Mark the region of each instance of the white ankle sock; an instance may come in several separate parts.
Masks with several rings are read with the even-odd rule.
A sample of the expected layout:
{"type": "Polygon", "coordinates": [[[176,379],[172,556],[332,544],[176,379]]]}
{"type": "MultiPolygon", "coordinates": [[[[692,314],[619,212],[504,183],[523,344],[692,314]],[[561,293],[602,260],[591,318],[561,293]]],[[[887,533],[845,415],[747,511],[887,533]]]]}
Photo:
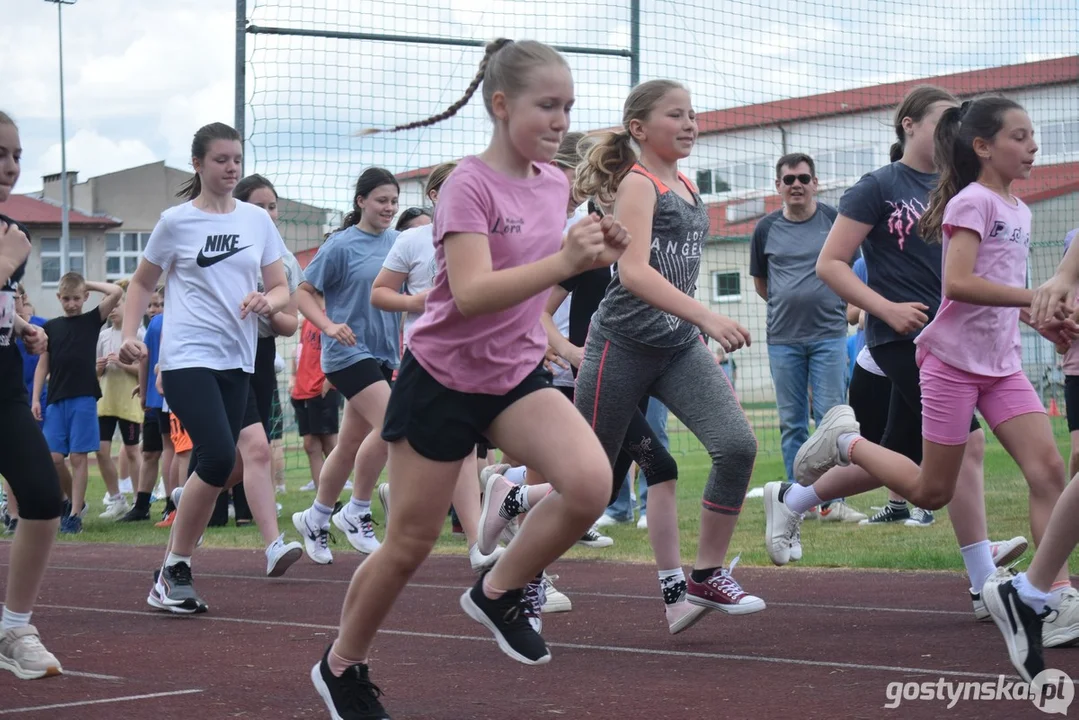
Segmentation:
{"type": "Polygon", "coordinates": [[[989,541],[985,540],[961,548],[961,553],[968,575],[972,592],[980,593],[985,581],[994,573],[995,569],[989,541]]]}
{"type": "Polygon", "coordinates": [[[170,567],[182,562],[187,564],[190,568],[191,562],[191,556],[180,556],[170,552],[167,556],[164,565],[166,567],[170,567]]]}
{"type": "Polygon", "coordinates": [[[352,498],[349,504],[350,514],[354,517],[362,517],[370,514],[371,502],[369,501],[358,501],[354,498],[352,498]]]}
{"type": "Polygon", "coordinates": [[[518,466],[507,469],[502,475],[510,482],[517,485],[522,485],[526,482],[527,468],[524,466],[518,466]]]}
{"type": "Polygon", "coordinates": [[[822,501],[817,494],[813,486],[804,487],[796,483],[788,487],[784,497],[784,503],[791,511],[800,514],[804,513],[814,506],[821,504],[822,501]]]}
{"type": "Polygon", "coordinates": [[[5,633],[12,630],[28,626],[33,612],[17,613],[4,606],[2,613],[2,621],[0,621],[0,630],[5,633]]]}
{"type": "Polygon", "coordinates": [[[846,463],[850,463],[850,450],[854,443],[861,438],[860,433],[848,432],[839,436],[837,443],[840,456],[842,462],[846,463]]]}
{"type": "Polygon", "coordinates": [[[315,500],[308,512],[310,513],[311,519],[317,521],[319,527],[324,528],[328,526],[333,512],[333,508],[325,506],[315,500]]]}
{"type": "Polygon", "coordinates": [[[1042,591],[1030,584],[1025,572],[1020,572],[1012,581],[1015,588],[1021,600],[1039,614],[1044,612],[1050,599],[1051,594],[1042,591]]]}

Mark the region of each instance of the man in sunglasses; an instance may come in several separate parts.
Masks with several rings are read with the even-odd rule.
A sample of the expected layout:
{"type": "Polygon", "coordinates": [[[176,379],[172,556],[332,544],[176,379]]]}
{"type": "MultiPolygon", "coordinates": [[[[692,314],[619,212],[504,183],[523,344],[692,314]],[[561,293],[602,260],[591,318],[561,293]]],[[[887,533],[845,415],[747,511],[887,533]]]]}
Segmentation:
{"type": "MultiPolygon", "coordinates": [[[[767,339],[770,368],[775,388],[781,431],[781,447],[788,480],[794,481],[792,466],[796,452],[807,438],[810,409],[817,424],[832,406],[845,403],[846,345],[847,327],[845,303],[815,275],[816,261],[837,214],[835,209],[815,199],[818,186],[813,159],[808,154],[796,153],[783,156],[776,164],[776,188],[783,201],[783,208],[764,217],[757,225],[752,236],[750,270],[758,295],[767,302],[767,339]]],[[[822,520],[856,522],[867,517],[838,500],[819,512],[822,520]]]]}

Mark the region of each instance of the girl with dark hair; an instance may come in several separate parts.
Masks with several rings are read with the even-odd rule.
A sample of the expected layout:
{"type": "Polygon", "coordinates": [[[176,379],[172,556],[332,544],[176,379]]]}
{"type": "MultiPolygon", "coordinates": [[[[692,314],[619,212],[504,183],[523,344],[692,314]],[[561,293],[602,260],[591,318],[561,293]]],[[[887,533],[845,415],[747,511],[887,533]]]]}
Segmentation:
{"type": "Polygon", "coordinates": [[[322,245],[306,269],[298,294],[300,311],[322,332],[321,364],[328,380],[347,400],[336,447],[325,460],[311,508],[293,514],[293,524],[304,538],[305,551],[314,562],[324,565],[333,561],[327,542],[331,520],[359,553],[370,554],[379,547],[370,507],[373,490],[387,459],[387,445],[379,434],[390,393],[390,380],[399,362],[398,315],[374,308],[370,302],[373,284],[398,234],[391,226],[398,209],[399,185],[390,171],[375,167],[363,171],[356,182],[352,210],[346,214],[341,227],[322,245]],[[355,475],[351,501],[334,515],[333,508],[353,468],[355,475]]]}
{"type": "MultiPolygon", "coordinates": [[[[170,531],[169,551],[147,600],[150,605],[178,614],[201,612],[207,608],[193,586],[190,558],[235,465],[236,448],[254,369],[259,315],[270,317],[287,306],[289,298],[286,274],[281,259],[285,247],[271,217],[262,209],[233,198],[243,157],[239,134],[228,125],[213,123],[196,131],[190,152],[196,175],[181,192],[189,201],[165,211],[150,238],[130,285],[123,326],[124,343],[119,352],[121,362],[142,361],[147,348],[135,335],[148,300],[162,275],[166,275],[170,296],[164,314],[159,364],[163,387],[171,409],[192,438],[194,464],[170,531]],[[257,290],[260,274],[267,291],[257,290]]],[[[271,552],[289,552],[282,544],[268,550],[268,565],[275,564],[271,552]]]]}

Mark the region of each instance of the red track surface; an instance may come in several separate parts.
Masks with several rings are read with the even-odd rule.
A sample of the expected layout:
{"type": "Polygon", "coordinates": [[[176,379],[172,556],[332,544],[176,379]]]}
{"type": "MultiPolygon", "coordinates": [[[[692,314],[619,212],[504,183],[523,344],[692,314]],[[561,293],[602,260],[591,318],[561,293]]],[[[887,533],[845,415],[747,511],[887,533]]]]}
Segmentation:
{"type": "MultiPolygon", "coordinates": [[[[890,682],[995,681],[998,674],[1014,675],[995,626],[973,620],[963,578],[954,574],[748,568],[737,572],[744,587],[770,604],[765,612],[736,619],[713,612],[688,631],[672,637],[667,632],[654,571],[647,565],[568,561],[557,563],[558,586],[572,598],[573,612],[543,616],[553,661],[537,669],[519,665],[500,653],[488,634],[459,610],[458,597],[473,578],[463,557],[435,557],[428,561],[399,600],[372,655],[372,673],[394,718],[529,720],[535,718],[812,718],[1044,718],[1028,701],[962,701],[950,711],[939,701],[904,702],[897,710],[883,709],[890,682]]],[[[358,557],[338,547],[336,564],[321,568],[303,559],[284,579],[266,580],[261,551],[203,550],[195,559],[196,584],[211,608],[207,615],[180,618],[155,611],[144,603],[160,548],[65,544],[57,546],[34,621],[68,673],[60,678],[23,683],[0,673],[0,714],[21,718],[277,719],[327,717],[307,674],[334,635],[340,604],[358,557]],[[165,692],[155,699],[118,699],[165,692]]],[[[1079,678],[1079,650],[1050,650],[1047,663],[1079,678]]],[[[5,574],[9,544],[0,544],[0,563],[5,574]]]]}

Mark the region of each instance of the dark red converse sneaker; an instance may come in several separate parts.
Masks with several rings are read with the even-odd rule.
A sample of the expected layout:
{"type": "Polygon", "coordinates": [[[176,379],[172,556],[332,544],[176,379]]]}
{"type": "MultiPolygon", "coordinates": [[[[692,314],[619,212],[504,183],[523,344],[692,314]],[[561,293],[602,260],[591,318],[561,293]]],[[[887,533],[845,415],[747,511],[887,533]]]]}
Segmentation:
{"type": "Polygon", "coordinates": [[[733,577],[731,573],[738,560],[731,563],[731,569],[719,568],[701,582],[694,581],[691,575],[687,580],[687,599],[689,603],[734,615],[748,614],[765,610],[766,604],[761,598],[746,594],[739,584],[733,577]]]}

